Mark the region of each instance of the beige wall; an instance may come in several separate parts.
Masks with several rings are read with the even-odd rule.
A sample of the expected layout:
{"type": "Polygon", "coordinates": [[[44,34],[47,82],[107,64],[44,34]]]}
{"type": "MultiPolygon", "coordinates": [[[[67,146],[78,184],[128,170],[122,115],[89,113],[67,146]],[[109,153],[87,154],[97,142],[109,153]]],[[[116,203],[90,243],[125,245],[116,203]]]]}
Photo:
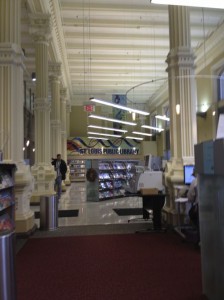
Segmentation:
{"type": "Polygon", "coordinates": [[[157,143],[153,141],[143,141],[141,144],[141,154],[144,156],[151,154],[155,156],[157,156],[157,143]]]}

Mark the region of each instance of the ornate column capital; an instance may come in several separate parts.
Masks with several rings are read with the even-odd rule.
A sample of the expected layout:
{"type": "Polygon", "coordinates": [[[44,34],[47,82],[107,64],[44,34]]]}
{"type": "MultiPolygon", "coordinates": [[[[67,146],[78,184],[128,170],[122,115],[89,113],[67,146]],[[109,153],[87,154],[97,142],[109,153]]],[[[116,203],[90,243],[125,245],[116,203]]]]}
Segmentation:
{"type": "Polygon", "coordinates": [[[51,79],[58,79],[60,78],[62,74],[61,69],[61,63],[59,62],[49,62],[49,75],[51,79]]]}
{"type": "Polygon", "coordinates": [[[7,65],[11,64],[18,65],[24,65],[23,63],[24,55],[21,48],[17,44],[5,43],[0,43],[0,65],[7,65]]]}
{"type": "Polygon", "coordinates": [[[65,98],[63,99],[67,98],[67,88],[60,88],[60,94],[61,98],[65,98]]]}
{"type": "Polygon", "coordinates": [[[29,14],[30,23],[30,27],[29,31],[32,36],[34,37],[34,41],[37,42],[43,42],[48,43],[49,39],[51,38],[52,24],[51,18],[50,14],[36,13],[32,13],[34,14],[29,14]]]}
{"type": "Polygon", "coordinates": [[[44,112],[46,111],[50,111],[50,101],[49,103],[48,99],[40,98],[36,98],[34,104],[34,110],[36,111],[40,111],[44,112]]]}
{"type": "Polygon", "coordinates": [[[66,112],[69,113],[71,112],[71,102],[68,100],[67,99],[66,106],[66,112]]]}

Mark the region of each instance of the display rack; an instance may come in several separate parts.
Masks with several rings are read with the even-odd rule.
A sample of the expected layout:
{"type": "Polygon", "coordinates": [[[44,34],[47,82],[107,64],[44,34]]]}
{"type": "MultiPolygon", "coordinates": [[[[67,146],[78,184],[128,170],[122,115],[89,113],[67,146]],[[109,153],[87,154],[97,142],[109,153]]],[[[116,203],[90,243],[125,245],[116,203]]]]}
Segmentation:
{"type": "Polygon", "coordinates": [[[15,207],[14,186],[14,175],[15,165],[13,164],[6,164],[0,163],[0,235],[6,234],[9,232],[13,231],[15,228],[15,207]]]}
{"type": "Polygon", "coordinates": [[[70,180],[73,182],[81,181],[85,181],[86,169],[85,164],[85,160],[74,159],[67,162],[69,163],[70,173],[70,180]]]}
{"type": "Polygon", "coordinates": [[[16,299],[16,286],[15,263],[15,207],[14,184],[14,173],[17,167],[13,164],[0,163],[0,273],[2,274],[0,277],[0,299],[9,300],[16,299]]]}
{"type": "Polygon", "coordinates": [[[126,195],[125,186],[127,185],[128,179],[129,181],[131,175],[130,171],[132,166],[134,165],[138,165],[139,161],[131,160],[132,161],[122,160],[100,160],[98,164],[99,176],[99,200],[104,200],[118,197],[122,197],[126,195]]]}

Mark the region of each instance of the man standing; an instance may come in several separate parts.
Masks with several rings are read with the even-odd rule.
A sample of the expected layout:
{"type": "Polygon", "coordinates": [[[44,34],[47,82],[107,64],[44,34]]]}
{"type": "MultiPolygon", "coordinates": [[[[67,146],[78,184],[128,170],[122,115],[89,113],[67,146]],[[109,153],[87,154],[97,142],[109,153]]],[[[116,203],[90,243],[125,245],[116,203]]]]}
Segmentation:
{"type": "Polygon", "coordinates": [[[58,199],[60,199],[62,190],[62,180],[65,180],[66,176],[67,168],[67,166],[64,160],[62,159],[61,158],[61,154],[57,154],[57,159],[52,158],[52,165],[54,166],[56,173],[55,186],[55,190],[57,193],[58,199]]]}

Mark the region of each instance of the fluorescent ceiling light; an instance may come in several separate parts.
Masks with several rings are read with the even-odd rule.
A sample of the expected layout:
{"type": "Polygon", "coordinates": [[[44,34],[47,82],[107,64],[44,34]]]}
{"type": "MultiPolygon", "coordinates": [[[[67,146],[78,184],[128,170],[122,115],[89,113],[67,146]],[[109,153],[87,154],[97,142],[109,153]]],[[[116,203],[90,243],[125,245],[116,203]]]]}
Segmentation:
{"type": "Polygon", "coordinates": [[[120,109],[125,110],[131,113],[136,113],[147,116],[148,115],[150,114],[148,112],[135,109],[131,108],[121,105],[116,104],[111,102],[109,102],[99,99],[91,98],[90,100],[94,102],[109,106],[110,106],[120,109]]]}
{"type": "Polygon", "coordinates": [[[128,131],[126,130],[118,129],[114,128],[104,127],[102,126],[88,125],[89,128],[93,128],[107,130],[119,132],[125,133],[128,131]]]}
{"type": "Polygon", "coordinates": [[[156,127],[144,125],[140,126],[143,128],[145,128],[159,131],[160,132],[164,130],[164,129],[156,127]]]}
{"type": "Polygon", "coordinates": [[[131,136],[127,136],[124,138],[129,139],[142,140],[144,139],[142,138],[131,136]]]}
{"type": "Polygon", "coordinates": [[[89,136],[87,137],[90,139],[97,139],[95,140],[99,139],[104,140],[108,140],[108,138],[99,137],[89,136]]]}
{"type": "Polygon", "coordinates": [[[174,5],[183,6],[202,7],[211,8],[224,9],[224,1],[222,0],[201,0],[150,0],[151,2],[152,3],[157,4],[174,5]]]}
{"type": "Polygon", "coordinates": [[[170,121],[170,118],[169,118],[164,115],[165,116],[157,115],[154,117],[162,120],[169,121],[170,121]]]}
{"type": "Polygon", "coordinates": [[[120,123],[122,124],[136,126],[137,124],[138,123],[129,122],[115,119],[103,117],[101,116],[90,114],[89,116],[90,118],[94,118],[108,121],[113,122],[120,123]]]}
{"type": "Polygon", "coordinates": [[[152,134],[140,132],[133,131],[132,133],[135,134],[146,136],[152,136],[152,134]]]}
{"type": "Polygon", "coordinates": [[[93,132],[88,132],[88,134],[98,135],[101,136],[101,135],[104,136],[117,137],[121,137],[121,135],[115,135],[103,133],[93,132]]]}

